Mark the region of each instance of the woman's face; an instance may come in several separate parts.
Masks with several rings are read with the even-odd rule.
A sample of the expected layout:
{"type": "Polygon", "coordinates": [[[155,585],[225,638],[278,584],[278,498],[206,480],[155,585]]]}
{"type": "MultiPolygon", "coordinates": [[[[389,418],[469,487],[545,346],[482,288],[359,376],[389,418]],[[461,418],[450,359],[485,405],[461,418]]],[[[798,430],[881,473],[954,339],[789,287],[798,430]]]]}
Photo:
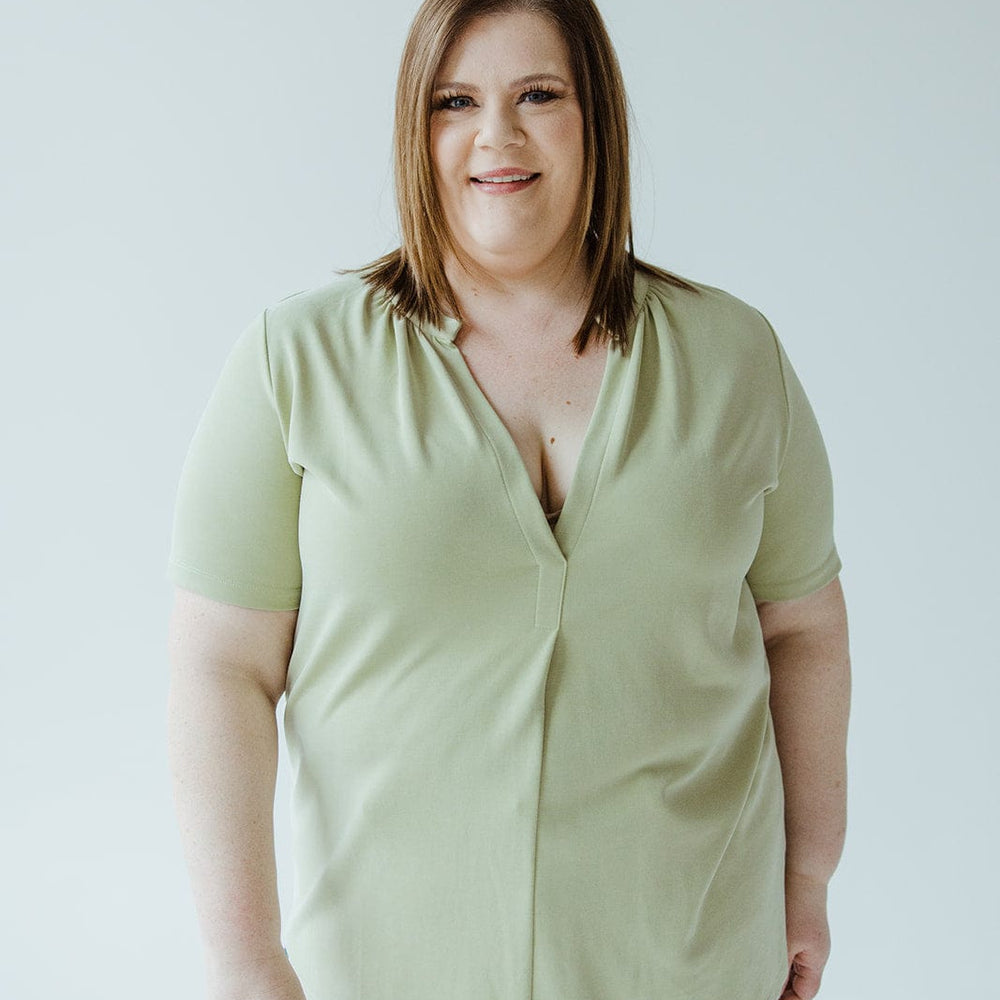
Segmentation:
{"type": "Polygon", "coordinates": [[[472,22],[448,49],[435,81],[431,130],[431,153],[438,193],[451,232],[460,249],[489,272],[529,274],[543,263],[567,262],[583,189],[583,119],[566,45],[555,26],[543,16],[524,12],[482,17],[472,22]]]}

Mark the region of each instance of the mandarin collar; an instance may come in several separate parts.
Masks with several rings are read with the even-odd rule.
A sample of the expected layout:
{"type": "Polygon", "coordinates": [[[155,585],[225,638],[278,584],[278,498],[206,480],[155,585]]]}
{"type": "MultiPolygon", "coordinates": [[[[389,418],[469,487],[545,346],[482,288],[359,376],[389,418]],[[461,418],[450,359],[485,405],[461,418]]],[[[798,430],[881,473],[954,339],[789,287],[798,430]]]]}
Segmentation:
{"type": "Polygon", "coordinates": [[[457,318],[449,316],[443,316],[441,323],[437,325],[427,322],[423,323],[422,326],[426,334],[438,341],[453,344],[462,326],[462,322],[457,318]]]}

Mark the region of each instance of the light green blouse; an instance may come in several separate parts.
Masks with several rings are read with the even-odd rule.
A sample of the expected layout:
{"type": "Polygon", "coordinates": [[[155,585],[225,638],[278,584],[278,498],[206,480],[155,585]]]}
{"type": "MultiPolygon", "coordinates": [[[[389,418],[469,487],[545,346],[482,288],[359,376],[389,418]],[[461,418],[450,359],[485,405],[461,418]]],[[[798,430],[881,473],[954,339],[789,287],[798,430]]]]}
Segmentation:
{"type": "Polygon", "coordinates": [[[310,1000],[775,1000],[785,978],[782,788],[768,703],[769,674],[754,600],[786,600],[814,592],[837,575],[829,470],[814,416],[772,330],[758,311],[708,285],[697,294],[639,275],[632,351],[609,351],[603,383],[562,514],[551,529],[512,439],[474,381],[454,343],[457,321],[436,329],[399,318],[355,276],[289,297],[261,314],[238,341],[195,436],[179,488],[171,569],[175,583],[220,601],[264,609],[300,609],[287,686],[286,731],[294,773],[295,906],[286,930],[287,947],[310,1000]]]}

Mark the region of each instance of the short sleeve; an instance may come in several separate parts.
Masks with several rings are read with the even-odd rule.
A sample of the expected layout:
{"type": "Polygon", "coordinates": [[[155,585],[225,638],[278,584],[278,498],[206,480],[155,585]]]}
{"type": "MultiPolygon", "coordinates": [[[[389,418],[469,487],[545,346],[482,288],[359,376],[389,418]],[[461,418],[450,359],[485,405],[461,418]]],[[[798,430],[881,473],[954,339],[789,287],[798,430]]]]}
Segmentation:
{"type": "Polygon", "coordinates": [[[833,494],[830,468],[826,451],[815,416],[803,389],[780,344],[775,337],[786,400],[787,421],[785,443],[776,487],[765,496],[763,527],[758,550],[746,578],[756,601],[783,601],[808,596],[836,578],[841,566],[833,534],[833,494]]]}
{"type": "Polygon", "coordinates": [[[298,548],[298,520],[301,474],[289,461],[282,422],[275,403],[267,350],[266,312],[261,314],[243,333],[232,350],[192,440],[181,475],[176,503],[169,575],[175,584],[213,599],[254,609],[291,610],[298,606],[301,589],[301,567],[298,548]]]}

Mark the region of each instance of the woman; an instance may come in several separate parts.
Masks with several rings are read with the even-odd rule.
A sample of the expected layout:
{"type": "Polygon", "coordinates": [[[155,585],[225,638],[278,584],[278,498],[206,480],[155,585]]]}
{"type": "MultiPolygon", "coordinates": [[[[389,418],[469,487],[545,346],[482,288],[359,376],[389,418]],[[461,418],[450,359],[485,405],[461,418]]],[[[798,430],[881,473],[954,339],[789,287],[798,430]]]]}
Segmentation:
{"type": "Polygon", "coordinates": [[[179,494],[171,572],[179,590],[172,627],[171,741],[177,800],[207,951],[212,998],[547,1000],[765,1000],[814,996],[828,949],[824,894],[843,840],[848,659],[826,461],[811,410],[763,316],[730,296],[636,262],[631,254],[625,99],[616,60],[599,15],[589,0],[428,0],[418,11],[403,57],[397,94],[396,160],[403,247],[363,271],[277,303],[249,326],[233,352],[191,447],[179,494]],[[293,770],[296,902],[282,949],[271,826],[276,748],[275,705],[283,693],[293,770]]]}

